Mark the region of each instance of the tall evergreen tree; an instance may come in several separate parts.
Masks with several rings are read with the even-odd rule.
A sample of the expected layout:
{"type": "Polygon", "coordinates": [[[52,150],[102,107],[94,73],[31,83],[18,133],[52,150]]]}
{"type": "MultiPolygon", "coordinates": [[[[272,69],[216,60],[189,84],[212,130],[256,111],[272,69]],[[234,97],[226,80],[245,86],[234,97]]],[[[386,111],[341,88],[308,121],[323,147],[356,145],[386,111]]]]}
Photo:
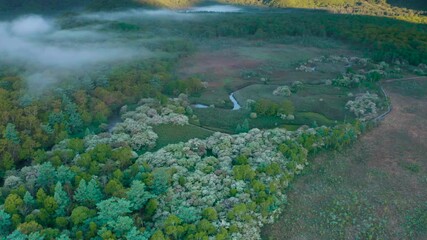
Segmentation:
{"type": "Polygon", "coordinates": [[[101,190],[99,186],[96,181],[97,180],[91,179],[88,184],[84,179],[82,179],[79,184],[79,186],[75,192],[74,197],[75,200],[79,203],[86,206],[93,206],[97,203],[101,201],[103,199],[103,195],[101,190]]]}
{"type": "Polygon", "coordinates": [[[11,123],[8,123],[5,130],[4,131],[4,136],[7,140],[11,141],[15,144],[19,144],[20,143],[20,139],[15,125],[11,123]]]}
{"type": "Polygon", "coordinates": [[[58,181],[55,187],[54,198],[58,205],[58,209],[56,211],[56,215],[59,216],[63,216],[65,215],[70,204],[70,199],[68,195],[63,189],[62,184],[59,182],[58,181]]]}
{"type": "Polygon", "coordinates": [[[127,193],[127,196],[129,200],[132,204],[132,209],[137,210],[143,208],[146,203],[149,199],[154,197],[156,195],[151,194],[147,191],[144,183],[140,181],[133,181],[131,187],[127,193]]]}
{"type": "Polygon", "coordinates": [[[11,221],[11,216],[3,210],[0,210],[0,237],[3,237],[7,235],[12,222],[11,221]]]}

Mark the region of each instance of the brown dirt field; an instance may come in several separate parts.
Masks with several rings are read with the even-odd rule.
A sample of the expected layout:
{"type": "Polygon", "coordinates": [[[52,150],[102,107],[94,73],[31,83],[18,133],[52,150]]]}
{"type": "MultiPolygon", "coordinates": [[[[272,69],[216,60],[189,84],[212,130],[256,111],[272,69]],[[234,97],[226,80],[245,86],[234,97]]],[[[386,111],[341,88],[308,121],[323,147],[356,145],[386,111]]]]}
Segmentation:
{"type": "Polygon", "coordinates": [[[392,111],[379,126],[369,131],[350,147],[339,153],[321,153],[313,159],[311,164],[299,178],[292,184],[288,193],[288,202],[281,217],[274,224],[264,227],[262,235],[264,239],[366,239],[371,236],[375,239],[427,239],[427,226],[421,226],[408,225],[408,219],[413,219],[418,225],[421,220],[412,217],[414,210],[423,206],[427,201],[427,97],[414,97],[402,94],[385,83],[384,88],[389,93],[393,107],[392,111]],[[334,216],[333,224],[328,222],[334,216]],[[337,208],[336,201],[341,204],[337,208]]]}
{"type": "Polygon", "coordinates": [[[237,77],[236,70],[243,69],[251,69],[256,68],[261,66],[262,61],[253,60],[239,56],[237,52],[228,49],[211,52],[199,52],[195,54],[190,57],[183,60],[181,65],[186,67],[181,67],[178,73],[184,76],[200,75],[206,77],[206,79],[203,79],[209,82],[214,81],[221,79],[233,77],[237,77]]]}

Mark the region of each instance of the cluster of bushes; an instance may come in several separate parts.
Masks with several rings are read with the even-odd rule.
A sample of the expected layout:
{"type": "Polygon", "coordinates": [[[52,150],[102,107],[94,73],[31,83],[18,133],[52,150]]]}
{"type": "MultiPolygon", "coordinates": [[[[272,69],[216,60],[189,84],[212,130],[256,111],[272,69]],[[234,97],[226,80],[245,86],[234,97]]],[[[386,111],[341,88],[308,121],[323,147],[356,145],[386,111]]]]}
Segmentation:
{"type": "Polygon", "coordinates": [[[84,138],[88,147],[95,146],[101,143],[112,145],[128,146],[137,151],[151,149],[155,147],[158,136],[153,130],[152,127],[158,125],[167,124],[179,126],[187,125],[189,120],[187,116],[184,115],[189,107],[189,103],[185,95],[181,94],[180,98],[170,99],[165,106],[162,106],[159,101],[152,99],[143,99],[139,102],[142,104],[133,111],[125,111],[122,107],[121,116],[123,122],[118,123],[110,129],[110,133],[104,133],[96,135],[88,135],[84,138]]]}
{"type": "Polygon", "coordinates": [[[378,112],[377,106],[380,100],[378,96],[378,95],[367,92],[363,94],[356,97],[354,101],[352,100],[348,101],[346,105],[346,109],[355,114],[355,116],[359,118],[358,119],[362,121],[366,121],[371,119],[377,116],[378,112]]]}
{"type": "Polygon", "coordinates": [[[188,78],[190,79],[172,81],[168,82],[164,87],[163,91],[167,94],[173,96],[177,96],[182,93],[184,93],[191,96],[191,95],[195,95],[200,94],[202,90],[204,90],[206,86],[200,79],[196,78],[188,78]]]}
{"type": "Polygon", "coordinates": [[[295,109],[294,105],[293,104],[290,100],[286,100],[281,103],[280,104],[270,100],[266,99],[260,99],[255,102],[252,106],[252,111],[258,114],[258,115],[271,116],[278,116],[282,114],[290,115],[294,113],[295,109]]]}

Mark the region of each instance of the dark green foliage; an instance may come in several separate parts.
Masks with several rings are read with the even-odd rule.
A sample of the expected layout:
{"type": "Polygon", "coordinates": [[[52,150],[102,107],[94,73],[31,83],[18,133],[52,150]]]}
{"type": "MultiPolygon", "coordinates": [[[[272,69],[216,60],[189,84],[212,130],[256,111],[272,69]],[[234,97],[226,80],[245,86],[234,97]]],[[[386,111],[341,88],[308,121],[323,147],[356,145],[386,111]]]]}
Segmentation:
{"type": "Polygon", "coordinates": [[[242,180],[249,181],[255,178],[256,174],[254,170],[252,169],[250,165],[237,165],[233,167],[233,171],[234,177],[238,180],[242,180]]]}
{"type": "Polygon", "coordinates": [[[364,16],[330,14],[318,12],[315,14],[309,12],[299,11],[298,13],[276,14],[265,15],[261,18],[256,14],[249,16],[240,16],[236,15],[213,19],[208,24],[204,23],[197,26],[193,26],[191,35],[207,35],[207,37],[212,37],[216,36],[229,37],[244,36],[248,37],[253,36],[258,29],[262,29],[266,38],[274,39],[286,36],[308,36],[327,37],[334,38],[358,44],[363,47],[368,49],[374,59],[378,61],[393,61],[397,59],[403,59],[407,60],[412,64],[426,63],[427,55],[427,35],[426,26],[422,25],[417,25],[392,19],[364,16]]]}
{"type": "Polygon", "coordinates": [[[111,198],[100,202],[96,204],[96,205],[99,211],[98,212],[98,220],[102,223],[114,222],[114,221],[118,219],[118,217],[123,216],[131,212],[131,208],[132,204],[130,201],[124,199],[116,198],[111,198]]]}
{"type": "Polygon", "coordinates": [[[74,178],[76,174],[68,167],[63,165],[61,165],[57,170],[57,179],[60,183],[65,184],[70,184],[74,182],[74,178]]]}
{"type": "Polygon", "coordinates": [[[58,208],[56,211],[56,215],[59,216],[64,216],[67,212],[69,206],[71,202],[71,201],[68,195],[64,190],[62,184],[59,182],[58,182],[55,187],[54,198],[57,204],[58,204],[58,208]]]}
{"type": "Polygon", "coordinates": [[[196,78],[189,78],[191,79],[182,80],[172,81],[165,85],[164,90],[163,90],[166,94],[170,95],[177,96],[181,93],[184,93],[190,95],[194,95],[200,93],[204,88],[200,79],[196,78]]]}
{"type": "Polygon", "coordinates": [[[248,119],[245,119],[242,124],[238,124],[235,131],[237,133],[241,133],[248,132],[250,130],[249,121],[248,119]]]}
{"type": "Polygon", "coordinates": [[[234,164],[232,165],[247,165],[249,162],[247,156],[243,155],[238,156],[236,159],[234,159],[232,163],[234,164]]]}
{"type": "Polygon", "coordinates": [[[201,216],[200,211],[199,211],[194,207],[181,206],[178,208],[177,215],[183,222],[188,223],[193,223],[201,219],[201,216]]]}
{"type": "Polygon", "coordinates": [[[71,221],[72,221],[74,225],[78,225],[82,223],[87,219],[95,215],[95,212],[86,207],[82,206],[77,206],[79,207],[74,208],[71,214],[71,221]]]}
{"type": "Polygon", "coordinates": [[[37,180],[37,184],[42,187],[47,187],[55,183],[57,179],[57,174],[56,170],[49,161],[46,163],[42,164],[39,169],[39,172],[37,180]]]}
{"type": "Polygon", "coordinates": [[[170,176],[166,169],[158,169],[153,172],[154,179],[152,187],[152,191],[157,195],[163,194],[164,193],[168,190],[169,186],[169,178],[170,176]]]}
{"type": "Polygon", "coordinates": [[[79,182],[79,186],[76,190],[74,194],[74,199],[79,203],[86,206],[93,206],[97,203],[101,201],[103,199],[103,195],[98,184],[95,179],[91,179],[88,183],[83,179],[79,182]]]}
{"type": "Polygon", "coordinates": [[[12,223],[11,222],[11,216],[3,210],[0,210],[0,236],[4,236],[8,234],[9,230],[10,227],[12,223]]]}
{"type": "Polygon", "coordinates": [[[203,212],[202,214],[203,218],[208,220],[211,221],[217,220],[218,217],[217,212],[214,208],[210,207],[212,208],[206,208],[203,212]]]}
{"type": "Polygon", "coordinates": [[[3,134],[4,138],[11,141],[15,144],[19,144],[20,143],[20,139],[18,133],[14,124],[8,123],[5,130],[3,134]]]}
{"type": "Polygon", "coordinates": [[[133,181],[131,187],[127,193],[128,200],[132,203],[132,209],[137,210],[143,208],[149,199],[154,197],[154,195],[150,194],[146,189],[145,184],[140,181],[133,181]]]}

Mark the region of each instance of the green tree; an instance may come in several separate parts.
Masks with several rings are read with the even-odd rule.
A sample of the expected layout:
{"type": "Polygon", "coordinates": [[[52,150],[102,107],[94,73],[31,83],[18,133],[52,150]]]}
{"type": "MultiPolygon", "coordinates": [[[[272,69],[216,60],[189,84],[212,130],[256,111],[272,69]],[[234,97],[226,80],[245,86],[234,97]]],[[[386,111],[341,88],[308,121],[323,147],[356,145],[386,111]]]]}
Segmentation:
{"type": "Polygon", "coordinates": [[[184,233],[185,229],[181,225],[182,221],[181,220],[178,216],[174,215],[169,215],[165,221],[164,224],[165,233],[169,236],[173,237],[175,239],[179,239],[182,234],[184,233]]]}
{"type": "Polygon", "coordinates": [[[121,197],[123,194],[124,188],[122,184],[118,180],[114,179],[112,179],[105,185],[104,192],[108,195],[112,196],[121,197]]]}
{"type": "Polygon", "coordinates": [[[6,139],[14,143],[15,144],[19,144],[21,140],[20,140],[18,132],[16,129],[15,125],[11,123],[8,123],[5,129],[3,134],[6,139]]]}
{"type": "Polygon", "coordinates": [[[295,109],[293,103],[289,100],[285,100],[285,102],[284,100],[280,106],[279,112],[287,115],[292,114],[294,113],[295,109]]]}
{"type": "Polygon", "coordinates": [[[28,235],[28,240],[43,240],[46,238],[39,232],[33,232],[28,235]]]}
{"type": "Polygon", "coordinates": [[[159,204],[157,200],[154,198],[153,198],[149,200],[145,207],[144,212],[146,216],[150,218],[154,215],[157,210],[159,204]]]}
{"type": "Polygon", "coordinates": [[[104,144],[99,144],[89,152],[91,159],[95,160],[98,162],[104,163],[109,159],[112,157],[112,149],[110,145],[104,144]]]}
{"type": "Polygon", "coordinates": [[[56,181],[56,177],[57,177],[55,168],[54,168],[50,162],[47,162],[40,165],[39,169],[39,173],[37,178],[37,182],[38,186],[45,187],[47,187],[53,185],[56,181]]]}
{"type": "Polygon", "coordinates": [[[112,221],[109,221],[107,224],[113,231],[116,236],[121,237],[130,231],[134,225],[134,223],[133,219],[127,216],[119,216],[116,220],[112,221]]]}
{"type": "Polygon", "coordinates": [[[63,216],[65,215],[70,204],[70,199],[68,195],[63,189],[62,184],[59,182],[58,181],[55,187],[54,198],[57,204],[58,204],[58,208],[56,211],[56,215],[59,216],[63,216]]]}
{"type": "Polygon", "coordinates": [[[202,214],[203,218],[208,220],[210,221],[214,221],[218,219],[218,215],[216,210],[214,209],[216,208],[210,207],[203,210],[202,214]]]}
{"type": "Polygon", "coordinates": [[[127,195],[128,200],[132,203],[132,209],[134,210],[138,210],[144,207],[144,206],[147,202],[149,199],[154,197],[154,195],[148,192],[144,183],[140,181],[137,180],[132,182],[131,188],[128,190],[127,195]]]}
{"type": "Polygon", "coordinates": [[[140,231],[135,227],[131,227],[133,228],[126,234],[126,239],[129,240],[147,240],[148,238],[145,234],[140,231]]]}
{"type": "Polygon", "coordinates": [[[209,221],[205,219],[203,219],[197,224],[197,228],[199,232],[204,232],[208,234],[206,235],[211,235],[215,233],[216,231],[216,229],[214,225],[209,221]]]}
{"type": "Polygon", "coordinates": [[[250,128],[248,119],[245,119],[241,126],[241,131],[243,132],[247,132],[251,129],[250,128]]]}
{"type": "Polygon", "coordinates": [[[10,228],[12,223],[11,220],[11,216],[3,210],[0,210],[0,237],[4,237],[4,236],[8,235],[9,231],[10,228]]]}
{"type": "Polygon", "coordinates": [[[157,230],[152,236],[150,239],[151,240],[165,240],[168,238],[166,238],[161,230],[157,230]]]}
{"type": "MultiPolygon", "coordinates": [[[[53,215],[58,208],[58,203],[56,202],[54,197],[48,196],[47,196],[44,201],[43,204],[44,209],[46,210],[49,215],[53,215]]],[[[53,219],[49,219],[49,221],[51,220],[53,219]]]]}
{"type": "Polygon", "coordinates": [[[254,170],[249,166],[251,165],[237,165],[233,167],[233,174],[236,180],[244,180],[249,181],[255,178],[256,174],[254,170]]]}
{"type": "Polygon", "coordinates": [[[23,199],[26,206],[29,207],[33,207],[35,203],[35,200],[33,196],[27,191],[26,192],[23,199]]]}
{"type": "Polygon", "coordinates": [[[4,209],[6,213],[13,214],[18,213],[19,210],[21,210],[24,204],[24,203],[20,196],[16,194],[9,194],[5,200],[4,205],[4,209]]]}
{"type": "Polygon", "coordinates": [[[43,189],[44,188],[39,188],[39,189],[36,194],[36,201],[38,204],[39,205],[43,205],[44,200],[46,199],[47,195],[43,189]]]}
{"type": "Polygon", "coordinates": [[[82,223],[86,220],[94,216],[95,214],[95,212],[84,206],[79,206],[75,208],[74,208],[71,214],[70,218],[74,225],[78,225],[82,223]]]}
{"type": "Polygon", "coordinates": [[[112,158],[115,162],[119,163],[120,168],[122,169],[131,165],[132,163],[132,149],[128,147],[124,147],[117,149],[112,152],[112,158]]]}
{"type": "Polygon", "coordinates": [[[86,206],[92,206],[99,202],[103,199],[103,195],[99,186],[96,181],[97,180],[91,179],[88,184],[84,179],[82,179],[79,184],[79,186],[75,192],[74,197],[75,200],[79,203],[86,206]]]}
{"type": "Polygon", "coordinates": [[[26,234],[28,234],[36,232],[42,230],[43,228],[40,224],[35,221],[29,221],[31,222],[26,222],[19,225],[17,229],[18,230],[23,233],[26,234]]]}
{"type": "Polygon", "coordinates": [[[70,184],[72,183],[74,179],[76,174],[68,167],[63,165],[61,165],[57,170],[57,179],[60,183],[65,184],[70,184]]]}
{"type": "Polygon", "coordinates": [[[180,207],[179,205],[177,212],[177,216],[186,223],[192,223],[198,221],[201,217],[200,211],[194,207],[190,206],[185,206],[181,205],[180,207]]]}
{"type": "Polygon", "coordinates": [[[65,234],[61,234],[56,240],[70,240],[72,239],[65,234]]]}
{"type": "Polygon", "coordinates": [[[10,234],[6,239],[9,240],[27,240],[27,236],[18,230],[16,230],[10,234]]]}
{"type": "Polygon", "coordinates": [[[164,193],[168,190],[169,186],[169,174],[166,169],[158,169],[154,171],[153,175],[154,179],[152,188],[154,193],[157,195],[160,195],[164,193]]]}
{"type": "Polygon", "coordinates": [[[129,200],[113,197],[112,198],[102,201],[96,204],[96,205],[98,209],[98,218],[100,222],[107,223],[110,221],[114,221],[120,216],[122,216],[131,212],[131,208],[132,204],[129,200]]]}
{"type": "Polygon", "coordinates": [[[70,139],[68,142],[67,147],[72,150],[76,153],[83,153],[85,149],[84,142],[84,141],[85,140],[76,138],[74,139],[70,139]]]}
{"type": "Polygon", "coordinates": [[[64,93],[62,101],[62,106],[64,111],[68,117],[67,126],[68,124],[68,129],[67,129],[69,133],[76,133],[80,131],[83,124],[81,117],[78,111],[77,112],[77,107],[75,103],[73,103],[64,93]]]}
{"type": "Polygon", "coordinates": [[[242,126],[239,124],[237,124],[235,131],[236,133],[240,133],[244,131],[242,131],[242,126]]]}

